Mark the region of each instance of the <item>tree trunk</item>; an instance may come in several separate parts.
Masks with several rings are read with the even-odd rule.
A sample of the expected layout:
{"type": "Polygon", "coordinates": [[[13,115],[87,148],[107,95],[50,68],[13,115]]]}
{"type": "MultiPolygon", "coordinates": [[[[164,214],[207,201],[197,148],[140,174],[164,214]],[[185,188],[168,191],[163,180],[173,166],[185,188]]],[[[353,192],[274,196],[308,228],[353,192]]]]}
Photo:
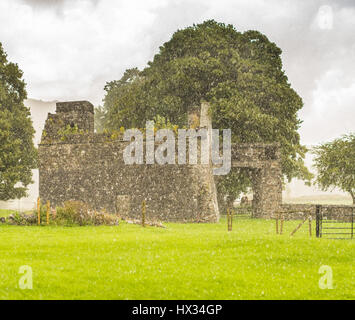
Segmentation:
{"type": "Polygon", "coordinates": [[[351,196],[353,201],[353,205],[355,205],[355,193],[353,191],[349,191],[349,192],[351,196]]]}

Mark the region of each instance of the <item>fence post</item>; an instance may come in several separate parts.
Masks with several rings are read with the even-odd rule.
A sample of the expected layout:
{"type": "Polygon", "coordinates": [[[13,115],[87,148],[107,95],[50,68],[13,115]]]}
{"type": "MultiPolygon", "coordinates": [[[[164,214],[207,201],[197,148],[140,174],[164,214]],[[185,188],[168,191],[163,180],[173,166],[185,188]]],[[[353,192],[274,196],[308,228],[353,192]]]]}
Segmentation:
{"type": "Polygon", "coordinates": [[[47,206],[46,210],[47,208],[46,215],[46,221],[47,225],[49,225],[49,221],[50,207],[50,202],[51,201],[47,200],[47,206]]]}
{"type": "Polygon", "coordinates": [[[38,197],[37,200],[37,211],[38,225],[42,224],[41,223],[41,221],[40,212],[41,214],[40,209],[40,197],[38,197]]]}
{"type": "Polygon", "coordinates": [[[280,228],[280,234],[284,233],[283,232],[284,218],[284,214],[281,215],[280,228]]]}
{"type": "Polygon", "coordinates": [[[279,213],[276,213],[276,219],[275,217],[276,225],[276,234],[279,234],[278,225],[279,227],[279,213]]]}
{"type": "Polygon", "coordinates": [[[308,219],[309,219],[309,236],[312,237],[312,216],[310,215],[308,219]]]}
{"type": "Polygon", "coordinates": [[[352,218],[351,223],[351,239],[353,239],[354,224],[354,206],[352,209],[352,216],[351,220],[352,218]]]}
{"type": "Polygon", "coordinates": [[[145,223],[146,211],[146,202],[144,199],[142,202],[142,226],[145,227],[145,223]]]}
{"type": "Polygon", "coordinates": [[[319,238],[320,236],[320,212],[321,207],[320,205],[316,205],[316,237],[319,238]]]}
{"type": "Polygon", "coordinates": [[[228,206],[227,211],[227,230],[230,231],[230,211],[228,206]]]}
{"type": "Polygon", "coordinates": [[[306,217],[292,232],[290,235],[291,236],[293,236],[302,226],[306,221],[308,218],[306,217]]]}
{"type": "Polygon", "coordinates": [[[233,210],[231,210],[228,206],[227,211],[227,224],[228,228],[227,229],[228,231],[232,231],[233,215],[233,210]]]}
{"type": "Polygon", "coordinates": [[[233,219],[233,209],[231,209],[230,212],[230,231],[232,231],[233,219]]]}

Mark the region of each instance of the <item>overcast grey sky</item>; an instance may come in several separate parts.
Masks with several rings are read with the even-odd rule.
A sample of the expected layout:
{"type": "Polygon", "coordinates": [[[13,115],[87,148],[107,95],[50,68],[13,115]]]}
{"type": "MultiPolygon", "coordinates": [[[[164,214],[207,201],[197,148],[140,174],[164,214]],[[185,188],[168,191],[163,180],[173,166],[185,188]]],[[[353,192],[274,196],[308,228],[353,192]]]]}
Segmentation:
{"type": "Polygon", "coordinates": [[[198,0],[194,1],[174,0],[124,1],[106,0],[0,0],[0,39],[11,60],[17,62],[24,72],[29,98],[48,100],[89,100],[96,105],[102,103],[104,82],[120,78],[125,69],[136,66],[142,68],[157,53],[159,45],[168,40],[175,30],[210,19],[232,24],[240,31],[255,29],[265,34],[281,48],[284,67],[292,85],[304,100],[305,105],[299,116],[304,122],[300,131],[303,144],[316,144],[355,130],[355,1],[289,0],[198,0]]]}

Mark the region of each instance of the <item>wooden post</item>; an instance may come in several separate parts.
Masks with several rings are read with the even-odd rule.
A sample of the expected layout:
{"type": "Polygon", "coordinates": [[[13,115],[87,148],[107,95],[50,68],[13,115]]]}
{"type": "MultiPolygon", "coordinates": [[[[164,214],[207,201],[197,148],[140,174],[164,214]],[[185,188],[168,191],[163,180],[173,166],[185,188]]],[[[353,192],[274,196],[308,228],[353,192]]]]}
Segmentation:
{"type": "Polygon", "coordinates": [[[308,219],[309,221],[309,236],[312,237],[312,216],[310,215],[308,219]]]}
{"type": "Polygon", "coordinates": [[[232,231],[232,214],[230,208],[227,208],[227,217],[228,231],[232,231]]]}
{"type": "Polygon", "coordinates": [[[320,205],[316,205],[316,236],[317,238],[321,237],[320,227],[321,211],[321,207],[320,205]]]}
{"type": "Polygon", "coordinates": [[[280,224],[280,234],[284,233],[283,232],[284,219],[284,215],[282,213],[280,224]]]}
{"type": "Polygon", "coordinates": [[[352,209],[351,224],[351,239],[353,239],[354,233],[354,206],[352,209]]]}
{"type": "Polygon", "coordinates": [[[230,231],[230,223],[229,212],[229,208],[227,208],[227,231],[230,231]]]}
{"type": "Polygon", "coordinates": [[[37,215],[38,221],[38,225],[42,224],[41,223],[41,221],[40,212],[41,214],[40,209],[40,197],[38,197],[37,202],[37,213],[38,217],[37,215]]]}
{"type": "Polygon", "coordinates": [[[276,213],[276,234],[279,234],[279,229],[278,231],[279,227],[278,229],[279,225],[279,213],[276,213]]]}
{"type": "Polygon", "coordinates": [[[292,237],[297,231],[298,231],[308,218],[307,216],[296,228],[291,234],[292,237]]]}
{"type": "Polygon", "coordinates": [[[230,231],[232,231],[233,219],[233,211],[234,210],[230,209],[230,231]]]}
{"type": "Polygon", "coordinates": [[[142,226],[145,227],[146,210],[146,202],[144,199],[142,202],[142,226]]]}
{"type": "Polygon", "coordinates": [[[54,219],[55,221],[56,217],[56,210],[51,208],[51,211],[52,219],[54,219]]]}
{"type": "Polygon", "coordinates": [[[47,208],[46,215],[46,221],[47,225],[49,225],[49,221],[50,209],[50,202],[51,201],[47,200],[47,206],[46,210],[47,208]]]}

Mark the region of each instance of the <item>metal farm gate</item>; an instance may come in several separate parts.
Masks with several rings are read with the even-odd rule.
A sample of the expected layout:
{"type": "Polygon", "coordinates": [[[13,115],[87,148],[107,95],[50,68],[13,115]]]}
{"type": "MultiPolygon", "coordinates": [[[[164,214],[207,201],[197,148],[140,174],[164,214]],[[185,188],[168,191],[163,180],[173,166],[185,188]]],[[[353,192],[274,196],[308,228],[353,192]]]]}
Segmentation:
{"type": "Polygon", "coordinates": [[[335,239],[354,239],[354,207],[352,207],[351,213],[343,214],[340,216],[330,212],[324,212],[324,211],[321,205],[316,205],[316,235],[318,238],[335,239]]]}

